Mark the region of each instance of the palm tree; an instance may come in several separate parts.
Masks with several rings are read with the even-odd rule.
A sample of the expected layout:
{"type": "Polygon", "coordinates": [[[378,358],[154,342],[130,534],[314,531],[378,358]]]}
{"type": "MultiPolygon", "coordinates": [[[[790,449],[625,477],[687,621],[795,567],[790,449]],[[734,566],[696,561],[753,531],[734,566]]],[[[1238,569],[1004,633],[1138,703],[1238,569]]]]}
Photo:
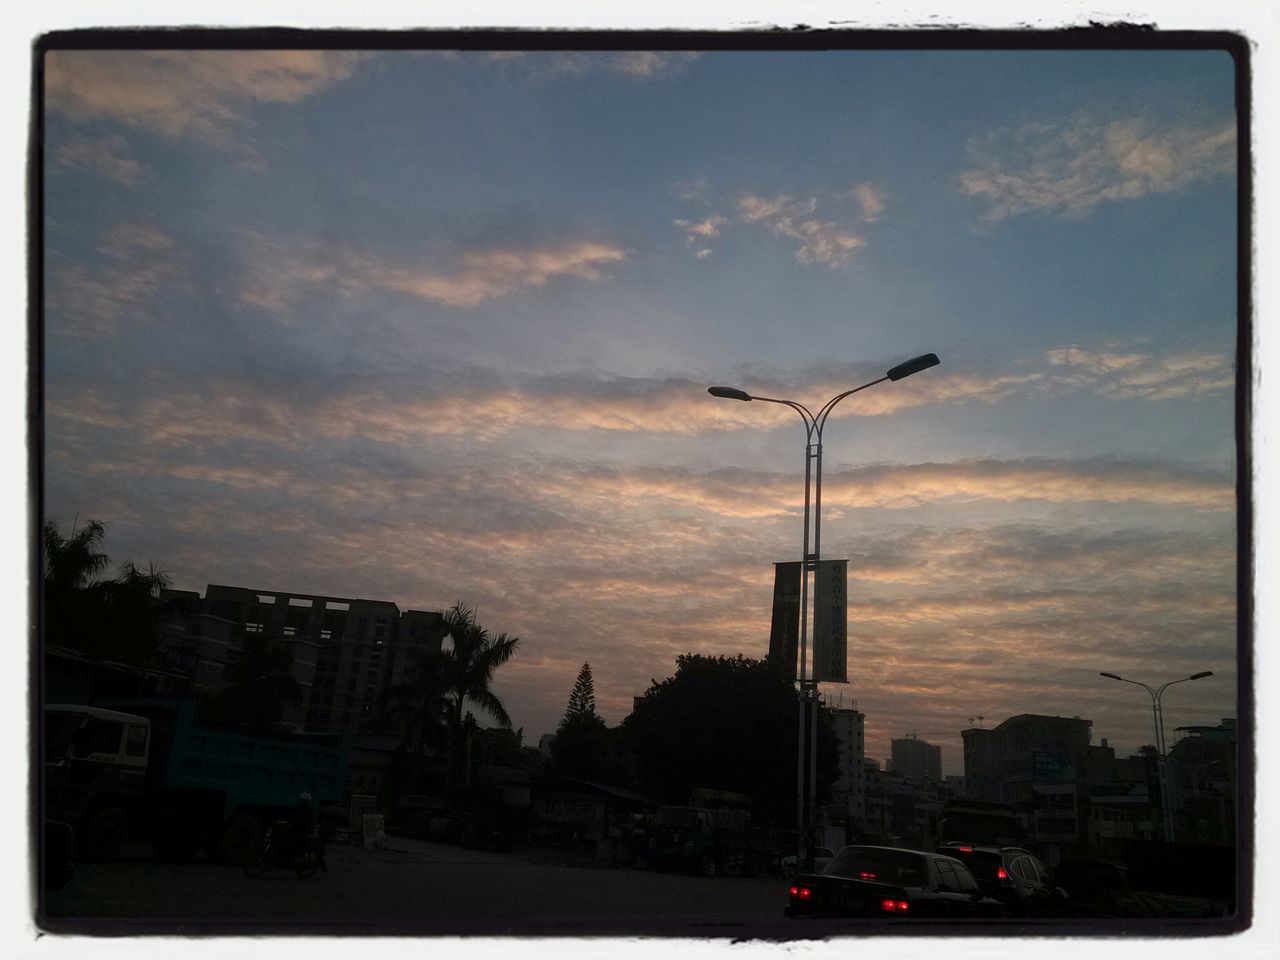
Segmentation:
{"type": "Polygon", "coordinates": [[[88,615],[88,592],[100,586],[99,576],[108,568],[110,558],[100,549],[106,528],[100,521],[92,520],[77,528],[73,522],[71,533],[64,536],[55,520],[46,520],[43,529],[43,568],[45,640],[54,644],[81,645],[85,640],[85,627],[90,626],[95,618],[88,615]]]}
{"type": "Polygon", "coordinates": [[[106,525],[94,519],[64,535],[55,520],[46,520],[43,529],[45,639],[51,643],[77,647],[86,653],[148,665],[155,653],[159,620],[157,604],[163,590],[171,584],[168,576],[152,564],[144,572],[129,560],[121,564],[116,578],[101,578],[111,561],[101,548],[106,525]]]}
{"type": "Polygon", "coordinates": [[[450,714],[447,698],[449,659],[439,651],[426,649],[412,651],[407,679],[386,689],[379,699],[378,718],[380,726],[398,731],[401,737],[399,750],[413,755],[412,791],[421,791],[423,771],[427,750],[445,744],[450,714]]]}
{"type": "Polygon", "coordinates": [[[74,521],[70,535],[62,535],[56,520],[47,520],[43,526],[44,576],[46,590],[50,593],[64,594],[72,590],[85,588],[108,567],[109,557],[99,549],[105,534],[105,524],[95,520],[88,521],[83,527],[76,528],[74,521]]]}
{"type": "Polygon", "coordinates": [[[514,656],[520,641],[504,633],[495,637],[477,624],[474,608],[459,602],[445,614],[445,636],[452,639],[452,647],[443,653],[448,724],[452,737],[450,773],[450,793],[458,789],[465,750],[467,705],[469,701],[482,711],[489,714],[502,728],[510,728],[511,720],[501,700],[490,688],[495,671],[514,656]]]}

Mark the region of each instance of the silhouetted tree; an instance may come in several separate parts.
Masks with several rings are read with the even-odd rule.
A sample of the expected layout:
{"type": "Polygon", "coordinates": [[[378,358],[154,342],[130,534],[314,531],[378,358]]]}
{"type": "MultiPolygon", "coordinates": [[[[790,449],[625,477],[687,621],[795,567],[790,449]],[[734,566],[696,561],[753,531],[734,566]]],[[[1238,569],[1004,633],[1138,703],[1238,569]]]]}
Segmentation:
{"type": "Polygon", "coordinates": [[[579,779],[613,785],[621,785],[631,781],[633,765],[629,763],[616,730],[610,730],[596,712],[593,679],[589,663],[584,663],[577,677],[564,715],[551,746],[551,755],[548,772],[551,777],[579,779]]]}
{"type": "Polygon", "coordinates": [[[465,719],[468,702],[491,717],[501,726],[508,729],[512,722],[501,700],[490,688],[495,672],[513,657],[519,645],[519,639],[503,633],[495,637],[477,624],[474,609],[460,602],[454,605],[444,616],[444,635],[451,639],[451,646],[443,651],[444,686],[451,741],[450,792],[456,792],[461,786],[467,734],[465,719]]]}
{"type": "Polygon", "coordinates": [[[420,649],[411,653],[410,668],[405,680],[388,688],[380,697],[377,717],[380,728],[394,730],[400,737],[399,752],[410,760],[410,789],[414,792],[422,792],[425,759],[428,753],[441,750],[448,744],[451,714],[448,697],[448,658],[438,650],[420,649]]]}
{"type": "Polygon", "coordinates": [[[585,662],[579,672],[569,699],[564,718],[565,724],[583,717],[596,715],[593,679],[589,662],[585,662]]]}
{"type": "Polygon", "coordinates": [[[300,686],[292,675],[293,654],[288,646],[256,634],[248,634],[244,639],[242,654],[224,666],[223,677],[231,684],[212,698],[204,709],[207,717],[258,730],[270,730],[278,724],[286,705],[297,702],[300,697],[300,686]]]}
{"type": "MultiPolygon", "coordinates": [[[[685,654],[677,658],[677,673],[662,682],[654,681],[632,713],[620,726],[626,742],[636,758],[642,788],[668,802],[687,803],[695,786],[743,793],[752,796],[757,814],[782,825],[795,822],[798,695],[790,676],[765,660],[685,654]]],[[[819,795],[827,790],[836,776],[836,749],[829,719],[820,713],[818,753],[819,795]]]]}
{"type": "Polygon", "coordinates": [[[129,560],[121,564],[116,578],[101,578],[111,561],[102,549],[106,525],[94,519],[64,535],[55,521],[47,520],[43,527],[44,640],[49,643],[74,648],[92,656],[125,661],[138,665],[150,665],[155,655],[161,618],[160,594],[170,583],[168,576],[152,565],[144,572],[129,560]]]}

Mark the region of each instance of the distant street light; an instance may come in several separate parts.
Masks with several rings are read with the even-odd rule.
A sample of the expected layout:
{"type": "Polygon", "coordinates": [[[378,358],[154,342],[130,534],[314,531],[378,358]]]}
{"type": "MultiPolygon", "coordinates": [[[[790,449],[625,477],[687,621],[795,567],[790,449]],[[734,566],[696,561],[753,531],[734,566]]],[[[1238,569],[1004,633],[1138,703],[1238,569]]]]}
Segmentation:
{"type": "Polygon", "coordinates": [[[711,386],[707,392],[715,397],[746,402],[755,401],[778,403],[790,407],[800,414],[805,423],[807,439],[805,466],[804,532],[801,565],[800,661],[797,679],[800,685],[798,740],[797,829],[798,837],[797,864],[807,871],[813,870],[813,809],[816,799],[816,770],[817,680],[807,675],[807,633],[809,614],[809,578],[817,570],[820,558],[821,512],[822,433],[830,412],[845,397],[887,380],[897,381],[940,363],[936,354],[929,353],[915,357],[888,370],[884,376],[844,392],[829,400],[815,415],[806,406],[794,401],[753,395],[735,387],[711,386]],[[806,803],[805,775],[806,767],[809,773],[809,789],[806,803]],[[809,737],[805,737],[806,713],[809,717],[809,737]],[[809,550],[812,523],[813,551],[809,550]]]}
{"type": "Polygon", "coordinates": [[[1212,671],[1202,671],[1186,677],[1166,682],[1155,689],[1144,683],[1128,679],[1109,672],[1099,672],[1102,677],[1141,686],[1151,695],[1156,739],[1158,781],[1161,789],[1161,808],[1163,816],[1165,839],[1170,842],[1174,839],[1172,819],[1169,807],[1169,787],[1167,775],[1166,752],[1161,699],[1164,692],[1168,687],[1178,683],[1202,679],[1213,675],[1212,671]]]}

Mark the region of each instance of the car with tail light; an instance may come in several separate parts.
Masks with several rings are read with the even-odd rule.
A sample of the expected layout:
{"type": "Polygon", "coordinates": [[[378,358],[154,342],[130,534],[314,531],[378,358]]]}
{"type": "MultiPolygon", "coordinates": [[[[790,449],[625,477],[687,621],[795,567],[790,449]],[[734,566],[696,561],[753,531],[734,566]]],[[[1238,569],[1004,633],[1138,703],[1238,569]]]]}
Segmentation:
{"type": "Polygon", "coordinates": [[[949,842],[936,848],[936,852],[958,859],[968,867],[985,894],[1004,903],[1014,916],[1025,917],[1063,916],[1067,914],[1067,894],[1052,882],[1049,871],[1041,861],[1028,850],[1014,846],[988,846],[957,842],[949,842]]]}
{"type": "Polygon", "coordinates": [[[821,873],[799,874],[790,883],[785,914],[790,917],[844,917],[897,920],[917,918],[938,919],[964,919],[1005,916],[1008,910],[997,900],[985,895],[966,866],[952,856],[922,851],[869,845],[853,845],[842,848],[821,873]]]}

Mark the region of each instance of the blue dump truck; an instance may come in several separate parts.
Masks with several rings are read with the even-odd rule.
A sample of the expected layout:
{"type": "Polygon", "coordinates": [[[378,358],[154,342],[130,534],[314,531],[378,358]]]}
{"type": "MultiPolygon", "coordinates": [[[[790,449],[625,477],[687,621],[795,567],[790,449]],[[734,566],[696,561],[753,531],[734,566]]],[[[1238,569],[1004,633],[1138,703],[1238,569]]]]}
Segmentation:
{"type": "Polygon", "coordinates": [[[202,850],[212,859],[241,863],[259,851],[266,826],[273,820],[287,818],[301,792],[310,793],[315,810],[342,802],[347,750],[339,735],[260,733],[197,719],[194,701],[145,699],[96,705],[52,704],[44,708],[44,818],[73,825],[79,857],[100,860],[116,858],[128,839],[149,839],[158,855],[170,859],[187,859],[202,850]]]}

